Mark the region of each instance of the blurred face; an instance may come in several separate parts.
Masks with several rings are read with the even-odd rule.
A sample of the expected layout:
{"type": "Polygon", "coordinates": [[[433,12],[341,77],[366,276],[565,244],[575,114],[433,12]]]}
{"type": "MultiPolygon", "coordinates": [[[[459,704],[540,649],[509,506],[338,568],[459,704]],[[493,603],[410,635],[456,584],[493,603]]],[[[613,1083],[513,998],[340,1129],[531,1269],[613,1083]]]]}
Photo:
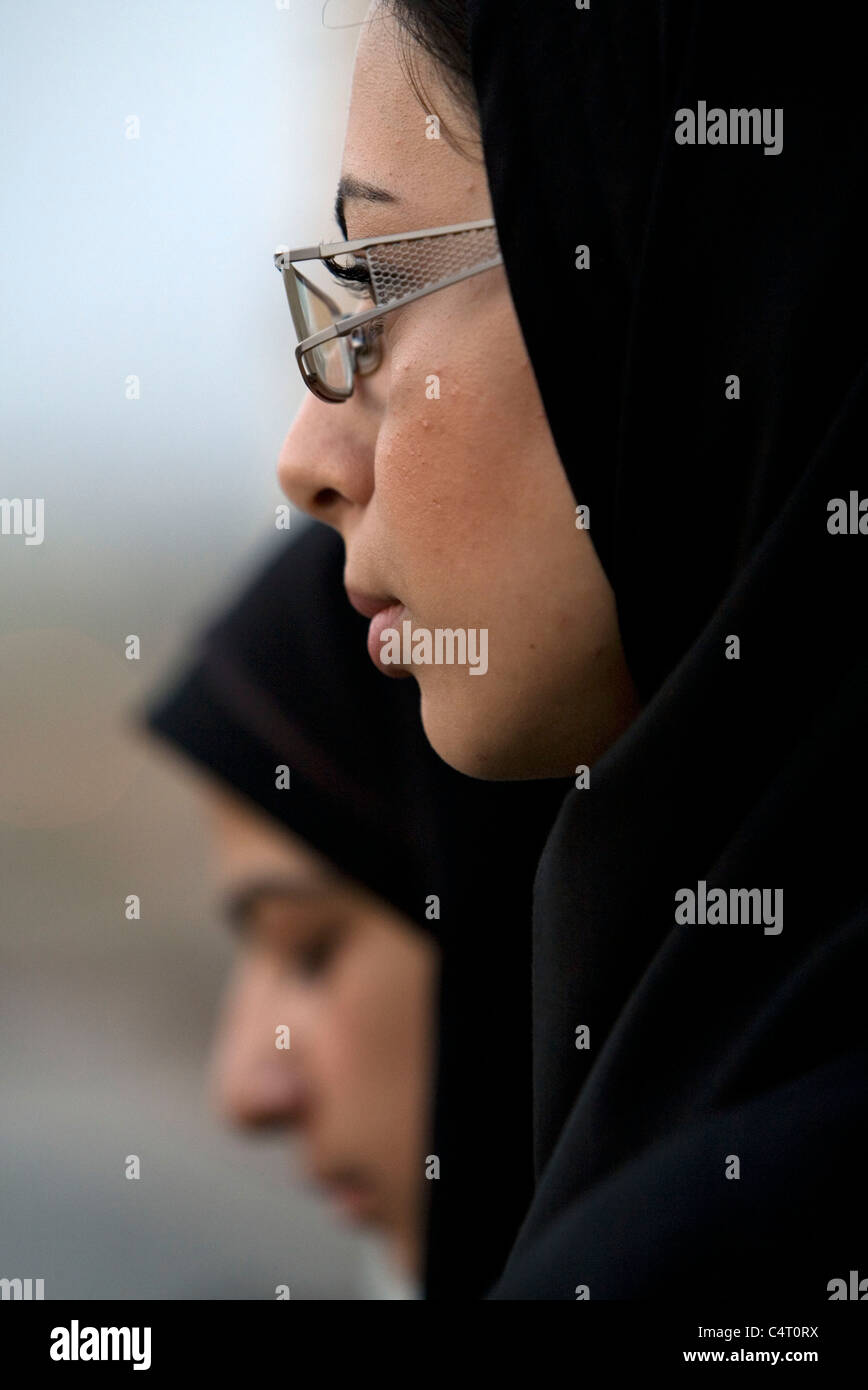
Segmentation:
{"type": "MultiPolygon", "coordinates": [[[[449,764],[469,775],[492,778],[566,775],[580,762],[591,763],[634,718],[638,705],[621,646],[613,595],[586,530],[576,529],[576,502],[559,461],[514,310],[502,265],[384,315],[383,362],[370,376],[357,375],[353,397],[335,405],[307,395],[283,445],[279,463],[280,484],[293,503],[340,530],[346,546],[345,584],[368,617],[386,608],[397,631],[460,629],[487,633],[487,671],[473,675],[469,664],[409,664],[397,669],[419,681],[423,725],[434,748],[449,764]],[[439,380],[439,399],[428,398],[431,375],[439,380]]],[[[492,210],[484,164],[459,152],[444,138],[426,139],[426,117],[404,73],[397,23],[376,4],[360,34],[341,172],[354,180],[344,198],[347,237],[384,235],[489,217],[492,210]],[[387,194],[360,196],[361,180],[387,194]]],[[[441,120],[464,141],[474,136],[420,50],[416,68],[441,120]]],[[[556,293],[556,272],[541,265],[540,293],[556,293]]],[[[373,644],[384,622],[373,616],[373,644]]],[[[577,382],[577,428],[581,422],[580,386],[577,382]]]]}
{"type": "Polygon", "coordinates": [[[211,794],[223,892],[242,930],[240,954],[222,1011],[213,1053],[214,1096],[227,1118],[243,1127],[284,1126],[298,1134],[306,1173],[326,1190],[344,1215],[383,1231],[395,1258],[408,1274],[419,1275],[425,1194],[424,1161],[427,1140],[436,952],[433,944],[383,902],[341,879],[305,846],[225,794],[211,794]],[[289,1027],[289,1049],[276,1047],[277,1028],[289,1027]]]}

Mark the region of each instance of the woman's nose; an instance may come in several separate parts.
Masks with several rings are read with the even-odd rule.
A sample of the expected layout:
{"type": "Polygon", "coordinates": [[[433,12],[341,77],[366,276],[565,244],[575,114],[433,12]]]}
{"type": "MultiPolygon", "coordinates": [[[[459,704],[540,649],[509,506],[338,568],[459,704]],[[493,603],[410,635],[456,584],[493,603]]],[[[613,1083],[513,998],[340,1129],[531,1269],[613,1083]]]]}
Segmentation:
{"type": "Polygon", "coordinates": [[[269,1038],[269,1046],[224,1048],[212,1071],[212,1093],[220,1114],[231,1124],[247,1128],[262,1128],[275,1126],[296,1125],[303,1121],[310,1099],[309,1090],[302,1067],[286,1053],[276,1052],[269,1038]]]}
{"type": "Polygon", "coordinates": [[[247,951],[236,965],[220,1011],[211,1050],[209,1077],[211,1099],[219,1113],[230,1123],[250,1128],[301,1122],[311,1101],[305,1055],[305,1029],[296,1026],[295,1009],[290,1025],[285,988],[277,981],[275,962],[260,953],[247,951]]]}
{"type": "Polygon", "coordinates": [[[345,524],[355,510],[365,507],[373,490],[373,467],[376,433],[374,422],[353,396],[348,401],[337,403],[322,402],[309,391],[286,436],[280,453],[277,472],[282,491],[295,506],[344,533],[345,524]]]}

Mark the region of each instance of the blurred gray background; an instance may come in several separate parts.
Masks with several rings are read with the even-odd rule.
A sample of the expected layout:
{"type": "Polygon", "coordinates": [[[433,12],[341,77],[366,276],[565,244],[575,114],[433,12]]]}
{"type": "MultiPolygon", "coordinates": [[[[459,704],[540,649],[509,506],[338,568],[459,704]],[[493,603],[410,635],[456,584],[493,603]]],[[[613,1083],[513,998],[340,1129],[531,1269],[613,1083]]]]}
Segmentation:
{"type": "Polygon", "coordinates": [[[210,856],[194,774],[167,750],[132,738],[123,725],[129,707],[183,660],[193,634],[261,564],[275,544],[276,462],[284,432],[302,399],[284,290],[270,259],[275,246],[329,239],[354,50],[366,3],[268,0],[6,0],[2,5],[0,239],[0,497],[45,498],[45,541],[28,547],[18,534],[0,540],[0,1277],[44,1278],[46,1298],[273,1298],[275,1284],[289,1283],[292,1298],[361,1298],[396,1294],[375,1245],[346,1231],[314,1196],[293,1180],[286,1140],[234,1136],[209,1111],[204,1082],[209,1037],[233,945],[213,914],[210,856]],[[142,1180],[126,1181],[122,1161],[131,1152],[142,1157],[142,1180]],[[142,921],[124,919],[124,898],[133,891],[142,897],[142,921]],[[141,636],[141,661],[124,659],[124,638],[141,636]],[[125,398],[130,375],[140,379],[140,400],[125,398]]]}

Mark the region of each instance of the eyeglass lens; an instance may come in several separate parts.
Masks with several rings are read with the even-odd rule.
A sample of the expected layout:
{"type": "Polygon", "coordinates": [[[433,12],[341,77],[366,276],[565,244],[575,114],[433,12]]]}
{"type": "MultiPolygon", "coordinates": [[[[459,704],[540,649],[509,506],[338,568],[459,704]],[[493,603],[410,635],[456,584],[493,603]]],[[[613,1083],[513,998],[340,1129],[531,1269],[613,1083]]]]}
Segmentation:
{"type": "MultiPolygon", "coordinates": [[[[340,337],[308,350],[303,355],[303,362],[306,373],[322,382],[328,390],[343,396],[351,394],[353,382],[353,366],[350,345],[345,337],[340,337]]],[[[296,283],[304,317],[304,327],[303,336],[309,336],[333,324],[340,315],[335,315],[327,301],[318,294],[316,289],[296,278],[296,283]]],[[[332,299],[337,298],[328,290],[332,299]]]]}

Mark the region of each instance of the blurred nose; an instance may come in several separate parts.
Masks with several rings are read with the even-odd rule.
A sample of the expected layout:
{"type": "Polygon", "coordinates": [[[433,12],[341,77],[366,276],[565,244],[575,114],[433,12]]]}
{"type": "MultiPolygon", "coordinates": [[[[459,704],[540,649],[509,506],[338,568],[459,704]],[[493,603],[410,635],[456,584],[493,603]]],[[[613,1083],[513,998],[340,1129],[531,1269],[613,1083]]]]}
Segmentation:
{"type": "Polygon", "coordinates": [[[301,1124],[306,1110],[308,1098],[305,1082],[299,1070],[292,1062],[263,1057],[259,1058],[248,1057],[223,1073],[218,1082],[218,1108],[226,1121],[239,1127],[259,1129],[301,1124]]]}
{"type": "Polygon", "coordinates": [[[377,425],[372,403],[365,400],[366,391],[358,385],[350,400],[338,403],[323,402],[308,392],[285,438],[278,461],[278,478],[282,491],[295,506],[340,531],[344,537],[353,517],[367,506],[373,490],[377,425]]]}
{"type": "Polygon", "coordinates": [[[228,1123],[247,1128],[296,1126],[303,1123],[311,1101],[311,1091],[304,1064],[304,1052],[297,1029],[266,980],[257,978],[249,968],[243,978],[233,981],[215,1036],[211,1062],[211,1095],[217,1110],[228,1123]],[[285,1037],[285,1029],[289,1030],[289,1048],[276,1044],[285,1037]]]}

